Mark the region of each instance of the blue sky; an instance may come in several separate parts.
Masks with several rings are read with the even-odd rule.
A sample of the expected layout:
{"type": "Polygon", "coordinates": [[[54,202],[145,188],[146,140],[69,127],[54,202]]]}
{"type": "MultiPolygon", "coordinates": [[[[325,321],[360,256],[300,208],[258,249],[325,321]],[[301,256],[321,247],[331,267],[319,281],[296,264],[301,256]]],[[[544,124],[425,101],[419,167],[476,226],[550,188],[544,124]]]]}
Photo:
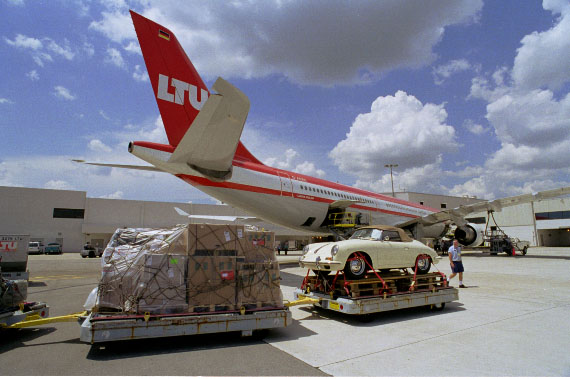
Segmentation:
{"type": "Polygon", "coordinates": [[[130,8],[172,29],[208,86],[220,75],[234,84],[250,97],[251,108],[242,138],[247,147],[266,164],[380,192],[390,191],[390,178],[385,163],[398,163],[394,178],[395,188],[421,192],[476,196],[489,199],[570,185],[570,3],[564,0],[458,1],[254,1],[115,1],[0,1],[0,52],[3,64],[0,73],[0,129],[4,138],[0,161],[0,185],[82,190],[95,197],[205,203],[216,201],[167,174],[89,167],[71,162],[72,157],[101,162],[143,164],[126,151],[129,140],[166,141],[153,94],[128,12],[130,8]]]}

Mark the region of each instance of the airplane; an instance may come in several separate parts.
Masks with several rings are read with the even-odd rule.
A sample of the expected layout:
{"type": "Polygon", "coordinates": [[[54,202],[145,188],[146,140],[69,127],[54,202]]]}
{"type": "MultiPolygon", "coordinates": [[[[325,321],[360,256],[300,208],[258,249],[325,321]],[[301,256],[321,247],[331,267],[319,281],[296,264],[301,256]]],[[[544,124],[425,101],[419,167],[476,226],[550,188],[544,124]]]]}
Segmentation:
{"type": "Polygon", "coordinates": [[[134,12],[130,12],[158,107],[163,121],[169,144],[141,141],[130,142],[127,151],[152,165],[127,165],[78,161],[91,165],[166,172],[171,174],[213,197],[268,222],[294,229],[335,235],[342,239],[358,225],[391,225],[404,228],[416,239],[442,237],[455,227],[454,236],[463,246],[479,246],[483,239],[483,231],[480,225],[468,223],[464,218],[467,214],[482,211],[500,211],[503,207],[570,194],[570,187],[500,199],[490,202],[484,201],[443,211],[392,197],[337,183],[268,166],[256,158],[240,141],[250,106],[248,97],[224,79],[218,78],[212,87],[214,93],[208,89],[172,31],[134,12]]]}

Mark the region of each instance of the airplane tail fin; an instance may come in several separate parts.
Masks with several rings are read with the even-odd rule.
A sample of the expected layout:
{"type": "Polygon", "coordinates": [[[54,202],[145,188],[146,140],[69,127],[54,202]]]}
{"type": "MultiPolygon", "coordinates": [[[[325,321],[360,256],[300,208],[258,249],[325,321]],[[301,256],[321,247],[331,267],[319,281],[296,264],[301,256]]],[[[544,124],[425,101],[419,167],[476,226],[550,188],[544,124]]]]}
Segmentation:
{"type": "Polygon", "coordinates": [[[198,73],[175,36],[170,30],[130,10],[133,22],[159,109],[170,145],[174,147],[178,145],[209,96],[209,91],[198,73]]]}
{"type": "Polygon", "coordinates": [[[216,93],[210,93],[173,33],[168,29],[130,10],[130,12],[169,142],[169,146],[158,146],[159,144],[135,141],[131,145],[131,152],[143,159],[156,163],[157,151],[173,152],[165,163],[173,167],[189,167],[215,180],[226,180],[231,177],[234,160],[262,164],[241,143],[240,138],[249,110],[249,100],[246,95],[220,77],[212,87],[216,93]]]}

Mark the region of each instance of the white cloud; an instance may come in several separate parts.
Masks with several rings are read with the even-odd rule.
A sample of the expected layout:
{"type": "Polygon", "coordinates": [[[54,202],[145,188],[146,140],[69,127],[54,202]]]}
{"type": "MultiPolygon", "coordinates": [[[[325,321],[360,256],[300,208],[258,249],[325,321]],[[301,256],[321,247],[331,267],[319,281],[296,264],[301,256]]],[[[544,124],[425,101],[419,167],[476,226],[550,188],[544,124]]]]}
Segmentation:
{"type": "Polygon", "coordinates": [[[142,69],[140,65],[135,65],[135,69],[133,73],[133,77],[136,81],[145,82],[149,82],[150,80],[147,71],[142,69]]]}
{"type": "Polygon", "coordinates": [[[25,0],[7,0],[8,4],[16,6],[23,6],[25,4],[24,1],[25,0]]]}
{"type": "Polygon", "coordinates": [[[16,47],[25,49],[38,50],[42,48],[43,46],[42,42],[38,39],[20,34],[17,34],[15,40],[10,40],[4,36],[4,40],[10,45],[16,47]]]}
{"type": "Polygon", "coordinates": [[[32,55],[32,58],[37,65],[41,67],[44,67],[44,62],[53,62],[53,59],[50,54],[49,54],[41,52],[32,55]]]}
{"type": "Polygon", "coordinates": [[[481,197],[490,198],[525,193],[532,189],[537,190],[566,186],[570,183],[570,169],[567,163],[570,158],[570,94],[564,89],[570,80],[570,41],[567,36],[570,32],[570,5],[567,1],[545,0],[542,7],[560,16],[549,30],[529,34],[522,39],[511,69],[504,67],[497,69],[490,77],[480,76],[472,80],[470,97],[484,100],[488,103],[486,117],[501,144],[500,148],[488,157],[481,170],[464,171],[465,178],[472,174],[472,178],[462,184],[458,184],[450,190],[450,194],[459,195],[469,193],[481,197]]]}
{"type": "Polygon", "coordinates": [[[49,189],[62,190],[71,190],[76,189],[64,180],[48,180],[50,181],[46,182],[43,188],[49,189]]]}
{"type": "Polygon", "coordinates": [[[123,191],[120,191],[120,190],[113,193],[106,195],[100,196],[100,198],[107,199],[123,199],[124,195],[123,191]]]}
{"type": "Polygon", "coordinates": [[[471,70],[473,67],[467,60],[463,59],[453,60],[443,65],[438,66],[433,69],[432,74],[434,78],[434,82],[439,85],[443,83],[447,79],[453,75],[462,71],[471,70]]]}
{"type": "MultiPolygon", "coordinates": [[[[402,170],[396,167],[393,171],[394,192],[403,191],[415,191],[429,193],[443,193],[448,192],[446,188],[440,184],[438,179],[443,175],[441,168],[442,159],[439,155],[435,162],[419,167],[413,167],[402,170]]],[[[389,169],[385,168],[379,174],[384,173],[379,180],[359,178],[354,185],[359,188],[366,189],[377,192],[391,192],[392,183],[389,169]]]]}
{"type": "Polygon", "coordinates": [[[108,48],[107,51],[107,55],[105,58],[105,62],[112,64],[120,68],[126,68],[126,65],[119,50],[118,50],[114,48],[108,48]]]}
{"type": "Polygon", "coordinates": [[[13,104],[15,103],[11,100],[7,98],[0,98],[0,104],[13,104]]]}
{"type": "Polygon", "coordinates": [[[55,90],[54,95],[59,98],[66,100],[75,100],[76,96],[71,93],[68,89],[62,86],[55,86],[54,89],[55,90]]]}
{"type": "Polygon", "coordinates": [[[570,2],[543,1],[544,10],[550,10],[554,15],[561,14],[558,23],[548,30],[543,32],[534,32],[524,37],[521,41],[522,46],[518,49],[513,68],[513,78],[516,84],[520,88],[533,89],[547,87],[553,89],[559,88],[562,84],[570,79],[570,37],[570,2]]]}
{"type": "Polygon", "coordinates": [[[475,123],[472,119],[468,119],[464,121],[463,126],[464,127],[470,132],[476,135],[481,135],[485,133],[490,130],[489,128],[485,128],[480,124],[475,123]]]}
{"type": "Polygon", "coordinates": [[[103,110],[99,110],[99,113],[105,120],[110,121],[111,119],[103,110]]]}
{"type": "Polygon", "coordinates": [[[123,46],[123,49],[128,52],[137,54],[142,55],[142,52],[140,47],[139,44],[133,41],[130,41],[127,46],[123,46]]]}
{"type": "MultiPolygon", "coordinates": [[[[289,148],[284,152],[282,156],[276,157],[275,156],[264,159],[264,164],[274,167],[295,172],[306,175],[319,177],[323,178],[326,174],[325,171],[321,169],[317,169],[315,164],[306,160],[300,163],[296,163],[300,161],[300,156],[298,152],[291,148],[289,148]]],[[[274,149],[271,150],[275,151],[274,149]]]]}
{"type": "Polygon", "coordinates": [[[321,178],[325,177],[326,174],[324,170],[320,169],[317,169],[314,163],[307,161],[302,162],[304,163],[299,164],[298,163],[292,171],[302,174],[310,176],[315,176],[321,178]]]}
{"type": "Polygon", "coordinates": [[[59,45],[54,41],[53,40],[49,40],[47,44],[47,49],[63,57],[68,60],[72,60],[76,54],[71,51],[71,50],[69,46],[69,41],[65,40],[65,47],[63,47],[59,45]]]}
{"type": "Polygon", "coordinates": [[[14,40],[10,40],[4,36],[4,39],[8,44],[17,48],[28,50],[31,52],[32,58],[38,66],[43,67],[46,62],[52,62],[53,58],[50,52],[67,60],[74,60],[75,55],[70,46],[68,40],[64,40],[63,46],[59,44],[50,38],[42,38],[41,40],[36,38],[26,36],[21,34],[17,34],[14,40]]]}
{"type": "MultiPolygon", "coordinates": [[[[196,0],[183,3],[148,1],[142,14],[174,31],[199,71],[207,78],[222,76],[228,78],[240,77],[245,78],[262,77],[274,74],[283,75],[295,83],[326,85],[362,83],[378,79],[383,73],[399,67],[417,68],[433,62],[435,55],[431,49],[440,41],[447,26],[474,21],[482,7],[482,1],[457,1],[419,2],[407,0],[388,2],[362,2],[347,4],[342,1],[304,1],[200,2],[196,0]],[[249,22],[235,22],[246,18],[249,22]]],[[[108,7],[99,20],[91,23],[90,28],[102,33],[117,44],[136,39],[128,13],[120,7],[108,7]]]]}
{"type": "Polygon", "coordinates": [[[95,53],[95,49],[93,45],[90,43],[85,42],[83,46],[83,50],[84,50],[88,57],[92,57],[95,53]]]}
{"type": "Polygon", "coordinates": [[[455,139],[455,131],[453,127],[445,123],[447,115],[443,105],[427,104],[423,105],[417,98],[402,91],[398,91],[394,96],[378,97],[372,104],[370,113],[358,115],[352,125],[346,139],[338,143],[329,155],[342,172],[355,175],[361,180],[370,180],[377,177],[381,173],[385,171],[384,165],[390,163],[398,164],[401,170],[424,167],[438,161],[441,153],[455,150],[457,143],[455,139]]]}
{"type": "Polygon", "coordinates": [[[90,150],[98,152],[110,153],[112,150],[111,148],[104,144],[101,140],[97,139],[94,139],[89,142],[88,147],[90,150]]]}
{"type": "Polygon", "coordinates": [[[112,12],[102,12],[102,19],[99,21],[93,21],[88,28],[102,33],[103,34],[112,41],[120,43],[127,39],[136,39],[136,35],[129,12],[123,13],[119,11],[112,12]]]}
{"type": "Polygon", "coordinates": [[[40,78],[38,72],[35,70],[33,70],[29,72],[25,75],[31,80],[34,81],[40,80],[38,79],[40,78]]]}

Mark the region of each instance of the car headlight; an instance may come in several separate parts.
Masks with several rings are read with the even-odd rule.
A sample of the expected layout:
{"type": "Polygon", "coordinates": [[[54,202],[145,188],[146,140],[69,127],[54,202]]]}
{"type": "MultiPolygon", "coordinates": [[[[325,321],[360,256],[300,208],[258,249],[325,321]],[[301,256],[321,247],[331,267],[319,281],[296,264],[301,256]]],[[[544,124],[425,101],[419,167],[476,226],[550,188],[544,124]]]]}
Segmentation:
{"type": "Polygon", "coordinates": [[[335,245],[332,246],[331,251],[331,255],[334,257],[337,253],[339,249],[339,246],[335,244],[335,245]]]}
{"type": "Polygon", "coordinates": [[[309,247],[307,244],[303,249],[303,254],[304,254],[308,253],[309,249],[309,247]]]}

